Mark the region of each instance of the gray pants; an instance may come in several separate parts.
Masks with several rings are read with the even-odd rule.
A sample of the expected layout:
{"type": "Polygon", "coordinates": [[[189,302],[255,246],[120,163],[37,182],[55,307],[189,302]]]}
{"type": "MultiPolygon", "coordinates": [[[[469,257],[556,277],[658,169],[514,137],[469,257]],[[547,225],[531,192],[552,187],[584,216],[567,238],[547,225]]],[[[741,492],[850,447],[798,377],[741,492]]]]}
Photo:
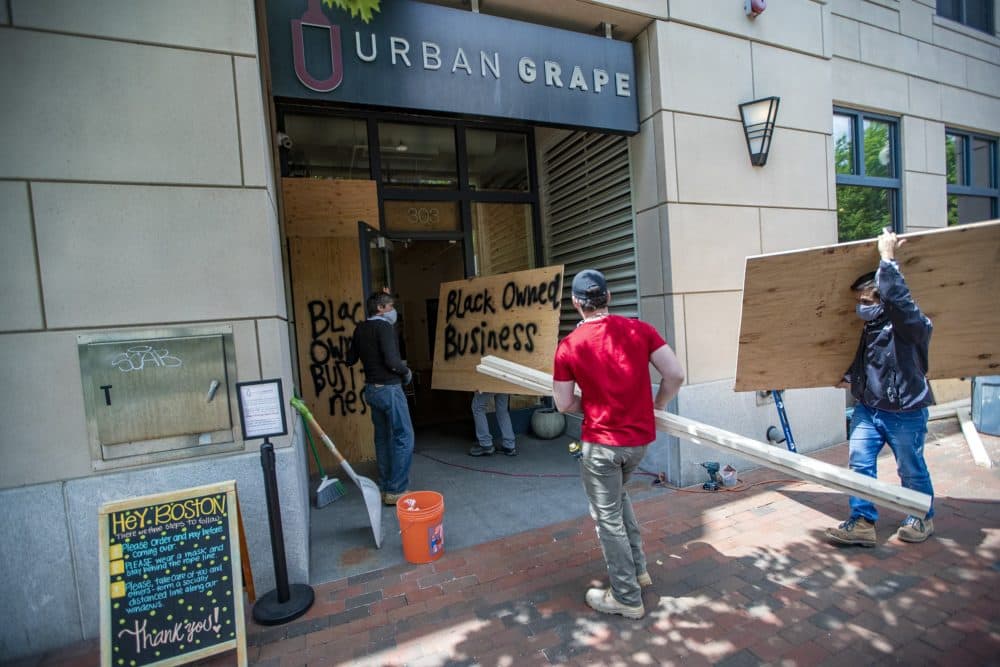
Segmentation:
{"type": "Polygon", "coordinates": [[[476,391],[472,403],[472,411],[477,439],[480,446],[484,448],[493,447],[493,438],[489,429],[486,411],[486,407],[490,397],[494,397],[495,413],[502,438],[502,446],[506,449],[512,449],[516,447],[515,437],[509,411],[509,394],[482,392],[476,391]]]}
{"type": "Polygon", "coordinates": [[[647,568],[639,527],[625,485],[631,475],[638,467],[648,447],[612,447],[594,443],[582,442],[581,477],[589,502],[591,515],[597,524],[597,530],[607,567],[614,599],[623,604],[635,607],[641,603],[641,590],[637,580],[638,574],[646,572],[647,568]]]}

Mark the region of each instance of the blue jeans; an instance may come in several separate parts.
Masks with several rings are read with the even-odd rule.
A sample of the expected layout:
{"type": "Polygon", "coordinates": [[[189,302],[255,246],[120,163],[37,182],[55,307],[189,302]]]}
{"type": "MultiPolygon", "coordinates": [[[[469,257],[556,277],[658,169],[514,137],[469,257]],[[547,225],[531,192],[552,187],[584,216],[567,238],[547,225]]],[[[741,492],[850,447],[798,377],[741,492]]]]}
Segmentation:
{"type": "Polygon", "coordinates": [[[371,416],[374,427],[375,451],[382,492],[398,494],[407,490],[409,482],[409,473],[414,445],[414,433],[408,408],[407,400],[401,385],[397,384],[377,386],[372,384],[366,384],[364,388],[364,396],[371,410],[371,416]]]}
{"type": "MultiPolygon", "coordinates": [[[[859,403],[854,408],[850,429],[849,452],[849,466],[854,471],[873,478],[877,477],[877,457],[886,442],[894,453],[897,465],[897,471],[903,487],[927,494],[933,498],[933,487],[923,454],[928,418],[928,409],[923,409],[900,412],[891,412],[867,407],[859,403]]],[[[851,518],[862,517],[874,523],[878,517],[878,510],[871,501],[852,496],[850,502],[851,518]]],[[[934,517],[933,501],[925,519],[934,517]]]]}
{"type": "Polygon", "coordinates": [[[607,566],[613,597],[622,604],[636,606],[642,602],[640,586],[637,581],[638,575],[647,571],[639,525],[625,486],[631,475],[638,467],[648,447],[614,447],[594,443],[582,442],[581,476],[590,507],[590,512],[597,525],[597,532],[607,566]]]}
{"type": "Polygon", "coordinates": [[[472,411],[477,441],[481,447],[488,448],[493,446],[493,438],[489,428],[486,413],[486,408],[490,395],[494,397],[495,412],[502,439],[502,446],[506,449],[512,449],[516,447],[515,437],[509,411],[509,394],[503,393],[486,393],[476,391],[472,401],[472,411]]]}

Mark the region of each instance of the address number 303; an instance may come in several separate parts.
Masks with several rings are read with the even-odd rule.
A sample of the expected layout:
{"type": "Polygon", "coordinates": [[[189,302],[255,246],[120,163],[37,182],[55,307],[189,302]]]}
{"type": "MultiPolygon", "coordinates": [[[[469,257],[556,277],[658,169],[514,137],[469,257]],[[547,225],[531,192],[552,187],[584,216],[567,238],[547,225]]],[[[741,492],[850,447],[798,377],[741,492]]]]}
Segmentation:
{"type": "Polygon", "coordinates": [[[432,227],[438,224],[439,220],[439,209],[435,207],[434,208],[422,207],[411,207],[407,209],[407,215],[409,222],[425,226],[432,227]]]}

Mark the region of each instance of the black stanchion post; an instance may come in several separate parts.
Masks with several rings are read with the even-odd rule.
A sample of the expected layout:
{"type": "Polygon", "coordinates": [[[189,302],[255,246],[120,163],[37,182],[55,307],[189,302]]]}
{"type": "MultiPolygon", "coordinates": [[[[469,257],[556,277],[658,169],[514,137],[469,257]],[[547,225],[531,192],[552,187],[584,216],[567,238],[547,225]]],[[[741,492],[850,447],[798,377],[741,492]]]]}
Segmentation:
{"type": "Polygon", "coordinates": [[[288,579],[276,475],[274,448],[267,438],[261,446],[261,459],[270,530],[271,544],[276,583],[276,588],[258,599],[253,608],[253,619],[263,625],[276,625],[291,621],[305,613],[311,606],[314,600],[314,590],[306,584],[296,584],[289,586],[288,579]]]}

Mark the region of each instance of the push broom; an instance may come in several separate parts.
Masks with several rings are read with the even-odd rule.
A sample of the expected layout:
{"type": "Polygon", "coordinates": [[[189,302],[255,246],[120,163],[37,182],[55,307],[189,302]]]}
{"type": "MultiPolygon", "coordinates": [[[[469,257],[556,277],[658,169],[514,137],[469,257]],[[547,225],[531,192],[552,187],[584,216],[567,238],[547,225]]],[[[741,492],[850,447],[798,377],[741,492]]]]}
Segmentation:
{"type": "Polygon", "coordinates": [[[313,440],[312,434],[307,421],[305,415],[300,414],[305,432],[319,472],[322,477],[315,493],[315,505],[317,509],[325,507],[345,494],[345,489],[342,483],[336,478],[328,478],[322,464],[313,440]]]}

